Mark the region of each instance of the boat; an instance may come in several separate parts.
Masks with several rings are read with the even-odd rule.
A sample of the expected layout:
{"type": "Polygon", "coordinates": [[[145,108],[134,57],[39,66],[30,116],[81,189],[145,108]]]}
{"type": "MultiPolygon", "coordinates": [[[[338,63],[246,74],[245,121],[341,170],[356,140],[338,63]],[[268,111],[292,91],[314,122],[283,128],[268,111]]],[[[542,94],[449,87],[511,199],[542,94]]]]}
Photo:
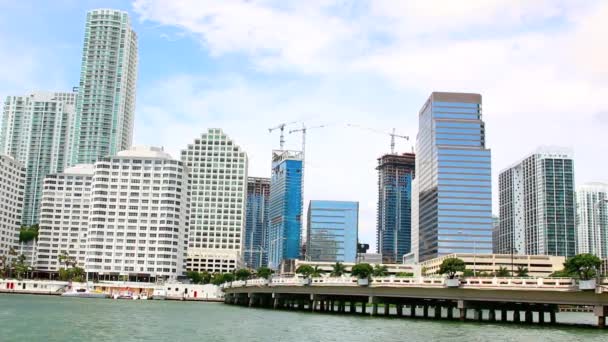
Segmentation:
{"type": "Polygon", "coordinates": [[[108,294],[101,292],[94,291],[92,292],[85,288],[80,288],[78,289],[72,289],[69,291],[62,294],[60,295],[63,297],[89,298],[108,298],[108,294]]]}
{"type": "Polygon", "coordinates": [[[139,297],[140,297],[141,300],[147,300],[149,299],[147,294],[145,293],[141,293],[139,297]]]}
{"type": "Polygon", "coordinates": [[[154,300],[165,300],[167,296],[167,291],[164,289],[158,289],[160,288],[154,289],[154,290],[152,298],[154,300]]]}

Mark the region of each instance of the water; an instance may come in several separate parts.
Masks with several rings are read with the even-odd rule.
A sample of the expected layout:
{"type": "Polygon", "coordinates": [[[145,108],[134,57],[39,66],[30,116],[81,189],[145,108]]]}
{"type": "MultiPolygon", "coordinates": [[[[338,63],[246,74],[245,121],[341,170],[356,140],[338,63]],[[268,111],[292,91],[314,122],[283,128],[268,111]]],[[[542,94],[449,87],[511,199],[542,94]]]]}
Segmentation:
{"type": "MultiPolygon", "coordinates": [[[[8,295],[0,294],[0,341],[179,341],[225,341],[229,342],[266,341],[278,342],[323,341],[425,341],[473,342],[478,341],[558,341],[577,342],[608,341],[608,332],[590,328],[521,326],[466,322],[468,323],[372,317],[280,311],[265,309],[252,309],[215,303],[177,302],[169,301],[140,301],[66,298],[46,296],[8,295]]],[[[565,316],[575,321],[579,318],[588,319],[589,314],[569,313],[565,316]]]]}

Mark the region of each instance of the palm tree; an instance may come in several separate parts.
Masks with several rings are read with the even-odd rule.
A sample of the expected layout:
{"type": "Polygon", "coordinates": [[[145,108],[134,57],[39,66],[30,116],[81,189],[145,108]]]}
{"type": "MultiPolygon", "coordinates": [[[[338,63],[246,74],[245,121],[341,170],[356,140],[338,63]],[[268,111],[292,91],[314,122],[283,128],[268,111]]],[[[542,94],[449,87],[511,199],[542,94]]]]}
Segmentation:
{"type": "Polygon", "coordinates": [[[383,277],[388,275],[388,270],[387,266],[378,264],[374,266],[372,275],[375,277],[383,277]]]}
{"type": "Polygon", "coordinates": [[[523,266],[518,266],[516,273],[517,277],[528,277],[529,271],[527,267],[523,266]]]}
{"type": "Polygon", "coordinates": [[[66,267],[65,266],[66,269],[70,267],[70,266],[74,266],[76,263],[76,262],[75,258],[69,255],[66,251],[62,251],[60,255],[59,254],[58,259],[60,263],[64,263],[66,267]]]}
{"type": "Polygon", "coordinates": [[[314,266],[310,275],[313,279],[315,277],[319,277],[321,276],[323,272],[319,267],[320,266],[314,266]]]}
{"type": "Polygon", "coordinates": [[[495,273],[495,276],[498,277],[509,277],[510,275],[510,273],[506,267],[501,266],[495,273]]]}
{"type": "Polygon", "coordinates": [[[331,272],[331,276],[334,277],[340,277],[344,274],[346,273],[346,268],[342,263],[338,262],[336,262],[333,267],[333,271],[331,272]]]}

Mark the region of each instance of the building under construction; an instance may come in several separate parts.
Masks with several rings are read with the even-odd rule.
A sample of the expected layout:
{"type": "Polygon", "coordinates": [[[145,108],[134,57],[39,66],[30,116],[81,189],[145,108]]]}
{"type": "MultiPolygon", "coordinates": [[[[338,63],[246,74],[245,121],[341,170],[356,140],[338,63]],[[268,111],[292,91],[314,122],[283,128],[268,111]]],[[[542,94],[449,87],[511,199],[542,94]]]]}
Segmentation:
{"type": "Polygon", "coordinates": [[[405,153],[403,154],[386,154],[378,159],[378,195],[377,218],[377,252],[382,255],[383,263],[401,263],[403,255],[411,252],[411,214],[412,192],[412,183],[415,173],[415,153],[405,153]]]}
{"type": "Polygon", "coordinates": [[[268,238],[267,233],[269,212],[270,178],[249,177],[247,188],[247,200],[245,230],[244,247],[243,255],[246,266],[250,268],[257,268],[267,265],[267,242],[268,238]]]}

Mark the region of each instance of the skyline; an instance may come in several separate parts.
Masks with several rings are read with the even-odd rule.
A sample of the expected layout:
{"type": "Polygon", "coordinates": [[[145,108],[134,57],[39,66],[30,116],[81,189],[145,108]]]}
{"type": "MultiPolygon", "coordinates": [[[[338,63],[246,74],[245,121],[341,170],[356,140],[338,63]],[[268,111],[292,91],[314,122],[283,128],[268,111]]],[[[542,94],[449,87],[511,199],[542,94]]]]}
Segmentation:
{"type": "MultiPolygon", "coordinates": [[[[267,127],[296,119],[308,119],[307,124],[341,124],[308,132],[305,203],[311,199],[348,200],[361,202],[361,240],[374,245],[376,206],[376,158],[389,151],[389,137],[343,127],[342,123],[353,123],[388,131],[396,126],[398,133],[410,135],[410,143],[397,142],[398,152],[409,152],[417,131],[417,112],[431,91],[472,91],[484,96],[483,113],[487,126],[487,146],[493,151],[493,212],[497,213],[497,176],[500,171],[534,151],[538,145],[556,145],[574,149],[576,184],[607,180],[601,171],[607,163],[596,156],[606,155],[608,148],[595,140],[608,125],[608,87],[600,77],[608,72],[608,49],[592,42],[608,30],[607,24],[601,21],[602,13],[608,14],[608,4],[559,4],[547,9],[538,4],[520,3],[518,9],[505,11],[510,2],[477,3],[476,13],[467,13],[453,7],[430,8],[418,3],[420,18],[407,25],[389,14],[399,12],[383,2],[357,6],[324,6],[312,2],[306,10],[293,3],[278,9],[255,3],[230,3],[188,8],[188,3],[172,4],[137,0],[134,7],[118,1],[67,1],[47,7],[29,4],[0,4],[1,63],[13,66],[0,71],[0,96],[19,95],[37,90],[66,92],[78,84],[82,40],[87,9],[112,7],[129,11],[139,37],[140,59],[134,145],[164,146],[175,159],[191,140],[211,128],[222,128],[250,155],[250,176],[270,177],[270,151],[278,146],[278,133],[268,134],[267,127]],[[416,31],[417,24],[426,19],[443,25],[416,31]],[[221,30],[217,31],[204,24],[200,17],[209,14],[221,30]],[[424,43],[423,33],[446,45],[424,43]],[[285,33],[272,25],[294,23],[285,33]],[[380,18],[388,18],[386,25],[374,29],[380,18]],[[302,46],[284,37],[291,33],[302,46]],[[369,8],[373,10],[368,18],[360,14],[369,8]],[[247,9],[249,17],[234,17],[247,9]],[[375,121],[369,113],[383,113],[375,121]],[[364,32],[358,42],[353,32],[364,32]],[[414,36],[411,48],[404,43],[414,36]],[[442,56],[450,51],[450,61],[442,56]],[[328,188],[336,191],[326,196],[328,188]]],[[[287,148],[299,149],[301,136],[286,134],[287,148]]]]}

